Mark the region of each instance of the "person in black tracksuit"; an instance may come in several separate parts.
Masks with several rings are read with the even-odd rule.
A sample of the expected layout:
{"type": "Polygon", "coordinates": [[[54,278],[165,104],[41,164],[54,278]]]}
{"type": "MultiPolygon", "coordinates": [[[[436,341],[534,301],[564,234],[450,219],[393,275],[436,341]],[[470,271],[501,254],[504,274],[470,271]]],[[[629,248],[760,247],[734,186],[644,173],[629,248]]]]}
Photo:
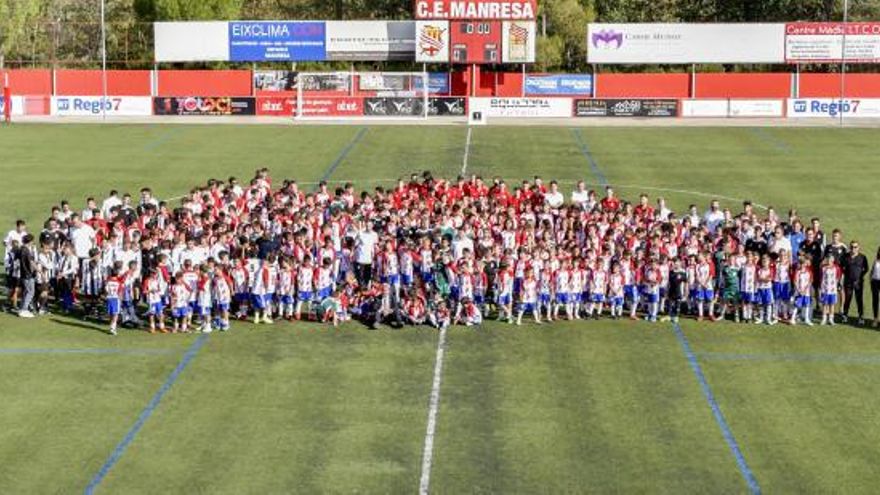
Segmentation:
{"type": "Polygon", "coordinates": [[[668,286],[669,316],[673,322],[678,322],[681,306],[688,294],[688,284],[687,273],[683,266],[682,262],[680,258],[675,258],[674,268],[669,272],[668,286]]]}
{"type": "Polygon", "coordinates": [[[843,309],[844,321],[848,317],[852,301],[855,298],[858,314],[858,325],[864,325],[864,280],[868,270],[868,260],[860,251],[860,246],[857,241],[853,241],[850,247],[850,251],[843,256],[842,261],[844,292],[844,305],[843,309]]]}

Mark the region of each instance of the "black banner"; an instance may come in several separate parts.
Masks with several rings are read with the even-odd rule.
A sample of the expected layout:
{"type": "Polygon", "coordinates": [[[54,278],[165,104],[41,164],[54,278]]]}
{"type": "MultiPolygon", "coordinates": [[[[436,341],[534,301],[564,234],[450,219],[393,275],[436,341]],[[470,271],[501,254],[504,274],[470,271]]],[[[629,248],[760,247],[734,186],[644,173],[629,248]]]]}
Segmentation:
{"type": "Polygon", "coordinates": [[[256,105],[255,98],[249,97],[162,97],[154,99],[153,105],[154,115],[180,115],[184,116],[199,115],[256,115],[256,105]]]}
{"type": "Polygon", "coordinates": [[[382,98],[365,98],[364,103],[364,116],[418,116],[423,114],[424,108],[424,104],[421,98],[386,97],[382,98]]]}
{"type": "Polygon", "coordinates": [[[679,112],[679,101],[674,99],[614,99],[596,100],[576,99],[574,105],[574,113],[576,117],[677,117],[679,112]]]}
{"type": "Polygon", "coordinates": [[[451,117],[456,116],[466,116],[466,98],[462,97],[431,97],[429,100],[429,116],[447,116],[451,117]]]}

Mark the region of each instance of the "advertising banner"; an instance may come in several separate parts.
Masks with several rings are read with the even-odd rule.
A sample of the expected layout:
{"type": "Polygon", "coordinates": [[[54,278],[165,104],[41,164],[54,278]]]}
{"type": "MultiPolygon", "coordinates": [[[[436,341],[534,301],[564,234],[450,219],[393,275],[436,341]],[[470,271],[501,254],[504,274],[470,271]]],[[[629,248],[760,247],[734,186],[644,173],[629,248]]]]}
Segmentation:
{"type": "Polygon", "coordinates": [[[729,116],[734,118],[741,117],[784,117],[785,105],[784,100],[730,100],[729,105],[729,116]]]}
{"type": "Polygon", "coordinates": [[[568,98],[471,98],[471,105],[484,111],[487,117],[543,117],[552,118],[572,116],[572,100],[568,98]]]}
{"type": "Polygon", "coordinates": [[[785,52],[786,61],[790,63],[839,63],[843,60],[844,33],[846,44],[846,61],[854,63],[880,63],[880,22],[854,22],[845,24],[841,23],[786,23],[785,52]]]}
{"type": "Polygon", "coordinates": [[[682,100],[681,116],[686,118],[689,117],[728,117],[729,113],[729,100],[725,99],[719,100],[682,100]]]}
{"type": "Polygon", "coordinates": [[[247,97],[161,97],[153,99],[153,110],[155,115],[179,115],[184,116],[205,115],[256,115],[256,105],[255,98],[247,97]]]}
{"type": "Polygon", "coordinates": [[[525,93],[529,96],[553,95],[576,96],[592,96],[593,80],[592,75],[560,74],[562,75],[527,75],[525,81],[525,93]]]}
{"type": "Polygon", "coordinates": [[[347,73],[336,73],[332,74],[312,74],[304,75],[300,74],[297,79],[304,92],[342,92],[346,93],[350,92],[351,86],[351,74],[347,73]]]}
{"type": "Polygon", "coordinates": [[[792,118],[839,118],[841,114],[848,118],[880,118],[880,99],[789,99],[788,104],[788,110],[787,117],[792,118]]]}
{"type": "MultiPolygon", "coordinates": [[[[436,73],[428,73],[428,90],[430,95],[447,95],[451,93],[450,78],[450,74],[445,72],[438,72],[436,73]]],[[[422,78],[418,77],[416,79],[416,89],[421,92],[423,92],[422,82],[422,78]]]]}
{"type": "Polygon", "coordinates": [[[359,81],[358,86],[360,91],[396,91],[413,90],[412,80],[413,76],[406,74],[380,73],[363,73],[358,76],[359,81]]]}
{"type": "MultiPolygon", "coordinates": [[[[11,116],[21,116],[25,115],[24,98],[20,96],[11,96],[11,116]]],[[[6,103],[4,97],[0,94],[0,118],[5,115],[6,107],[6,103]]]]}
{"type": "Polygon", "coordinates": [[[152,115],[152,97],[114,97],[88,96],[64,96],[51,98],[51,115],[58,116],[95,116],[105,114],[115,116],[147,116],[152,115]]]}
{"type": "Polygon", "coordinates": [[[297,78],[298,73],[290,71],[260,71],[258,70],[253,72],[254,86],[255,90],[260,91],[270,91],[275,92],[292,91],[296,91],[297,78]]]}
{"type": "Polygon", "coordinates": [[[229,60],[236,62],[285,61],[323,61],[327,59],[325,39],[326,29],[325,22],[261,21],[233,21],[228,23],[229,60]]]}
{"type": "Polygon", "coordinates": [[[229,22],[211,21],[209,22],[154,22],[154,57],[156,62],[229,61],[229,22]]]}
{"type": "Polygon", "coordinates": [[[416,39],[415,54],[417,62],[426,63],[445,63],[449,61],[450,55],[450,27],[448,21],[416,21],[416,39]]]}
{"type": "Polygon", "coordinates": [[[588,47],[588,62],[599,64],[678,64],[705,63],[783,63],[785,59],[785,24],[696,24],[670,23],[599,24],[592,23],[588,25],[587,43],[588,47]]]}
{"type": "Polygon", "coordinates": [[[295,114],[297,103],[296,97],[273,96],[271,97],[258,97],[256,100],[256,115],[261,116],[268,116],[291,117],[295,114]]]}
{"type": "Polygon", "coordinates": [[[574,104],[574,116],[579,117],[678,117],[679,101],[674,99],[609,99],[597,100],[577,99],[574,104]]]}
{"type": "Polygon", "coordinates": [[[303,107],[302,116],[307,117],[317,118],[326,117],[347,117],[364,116],[364,111],[363,98],[349,97],[343,97],[341,98],[308,98],[303,101],[303,107]]]}
{"type": "Polygon", "coordinates": [[[535,63],[536,36],[537,29],[535,21],[506,21],[502,23],[502,63],[535,63]]]}
{"type": "Polygon", "coordinates": [[[466,116],[466,98],[462,97],[447,97],[443,98],[439,97],[433,97],[429,99],[429,109],[428,114],[431,116],[449,117],[466,116]]]}
{"type": "Polygon", "coordinates": [[[412,21],[326,21],[326,51],[328,60],[371,61],[410,61],[414,59],[416,40],[416,24],[412,21]]]}
{"type": "Polygon", "coordinates": [[[405,116],[418,116],[423,114],[424,110],[424,103],[422,98],[411,98],[405,97],[401,98],[391,97],[381,97],[377,98],[364,98],[364,116],[384,116],[388,117],[405,116]]]}
{"type": "Polygon", "coordinates": [[[445,19],[450,20],[473,19],[510,20],[536,20],[537,6],[537,0],[415,0],[415,19],[445,19]]]}

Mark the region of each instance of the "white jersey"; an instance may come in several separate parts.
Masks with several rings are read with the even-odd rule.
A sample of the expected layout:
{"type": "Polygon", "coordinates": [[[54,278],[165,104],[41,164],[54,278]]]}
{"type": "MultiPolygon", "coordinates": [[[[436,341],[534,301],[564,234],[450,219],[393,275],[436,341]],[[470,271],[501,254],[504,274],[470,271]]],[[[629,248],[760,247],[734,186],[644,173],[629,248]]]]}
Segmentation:
{"type": "Polygon", "coordinates": [[[533,304],[537,302],[538,290],[538,282],[534,279],[527,279],[523,281],[522,288],[522,302],[526,304],[533,304]]]}
{"type": "Polygon", "coordinates": [[[592,276],[590,282],[590,292],[595,295],[603,295],[606,293],[608,278],[607,272],[602,269],[597,269],[592,272],[592,276]]]}
{"type": "Polygon", "coordinates": [[[741,269],[740,286],[741,292],[749,294],[755,293],[757,290],[757,269],[755,265],[747,264],[741,269]]]}

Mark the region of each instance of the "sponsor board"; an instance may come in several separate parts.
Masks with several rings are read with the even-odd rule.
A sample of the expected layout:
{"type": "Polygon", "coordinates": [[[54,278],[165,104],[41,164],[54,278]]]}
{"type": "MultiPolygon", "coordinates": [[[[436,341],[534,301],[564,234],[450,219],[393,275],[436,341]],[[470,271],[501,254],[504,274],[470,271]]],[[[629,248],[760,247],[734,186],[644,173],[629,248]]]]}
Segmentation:
{"type": "Polygon", "coordinates": [[[256,105],[255,98],[247,97],[161,97],[153,99],[153,110],[155,115],[179,115],[183,116],[206,115],[256,115],[256,105]]]}
{"type": "Polygon", "coordinates": [[[729,116],[734,118],[741,117],[784,117],[785,105],[784,100],[730,100],[729,105],[729,116]]]}
{"type": "MultiPolygon", "coordinates": [[[[18,96],[11,96],[11,109],[10,116],[21,116],[25,115],[24,101],[24,97],[18,96]]],[[[4,97],[0,94],[0,118],[5,115],[6,109],[6,102],[4,97]]]]}
{"type": "Polygon", "coordinates": [[[592,96],[593,80],[591,75],[566,75],[527,75],[525,81],[525,92],[527,96],[555,95],[576,96],[592,96]]]}
{"type": "Polygon", "coordinates": [[[721,100],[682,100],[681,105],[681,116],[686,118],[689,117],[727,117],[729,114],[729,102],[726,98],[721,100]]]}
{"type": "Polygon", "coordinates": [[[429,109],[428,114],[431,116],[449,117],[466,116],[466,98],[462,97],[433,97],[429,99],[429,109]]]}
{"type": "Polygon", "coordinates": [[[326,52],[328,60],[373,61],[409,61],[413,60],[416,47],[416,24],[412,21],[326,21],[326,52]]]}
{"type": "Polygon", "coordinates": [[[450,55],[450,26],[448,21],[439,20],[437,21],[416,21],[416,37],[415,54],[417,62],[428,63],[445,63],[449,61],[450,55]]]}
{"type": "Polygon", "coordinates": [[[843,61],[844,37],[846,46],[846,61],[854,63],[880,63],[880,22],[864,22],[840,23],[826,22],[824,23],[786,23],[785,51],[786,61],[790,63],[837,63],[843,61]]]}
{"type": "Polygon", "coordinates": [[[297,107],[297,101],[296,97],[273,96],[271,97],[258,97],[256,100],[256,115],[261,116],[275,116],[290,117],[294,115],[297,107]]]}
{"type": "Polygon", "coordinates": [[[154,30],[154,60],[158,62],[229,61],[229,23],[221,21],[209,21],[207,22],[155,22],[153,26],[154,30]]]}
{"type": "Polygon", "coordinates": [[[537,0],[415,0],[415,19],[442,19],[451,20],[474,19],[509,20],[536,20],[537,8],[537,0]]]}
{"type": "Polygon", "coordinates": [[[506,21],[502,23],[502,63],[535,63],[536,36],[537,27],[535,21],[506,21]]]}
{"type": "Polygon", "coordinates": [[[262,71],[258,70],[253,72],[254,89],[258,91],[280,92],[289,91],[296,91],[298,73],[290,71],[262,71]]]}
{"type": "Polygon", "coordinates": [[[473,107],[481,109],[487,117],[546,117],[551,118],[572,116],[572,100],[568,98],[471,98],[470,102],[473,107]]]}
{"type": "Polygon", "coordinates": [[[792,118],[836,118],[842,115],[849,118],[880,118],[880,99],[789,99],[787,117],[792,118]]]}
{"type": "Polygon", "coordinates": [[[587,42],[588,62],[606,64],[680,64],[703,63],[782,63],[785,59],[784,46],[785,24],[699,24],[665,23],[602,24],[590,23],[588,27],[587,42]]]}
{"type": "Polygon", "coordinates": [[[281,61],[323,61],[327,59],[326,48],[326,27],[324,22],[297,21],[233,21],[228,23],[229,60],[236,62],[281,61]]]}
{"type": "Polygon", "coordinates": [[[581,117],[678,117],[679,101],[674,99],[579,99],[574,101],[574,116],[581,117]]]}
{"type": "Polygon", "coordinates": [[[50,114],[56,116],[95,116],[99,115],[126,116],[147,116],[152,115],[152,97],[114,97],[88,96],[60,96],[51,98],[50,114]]]}
{"type": "Polygon", "coordinates": [[[343,97],[339,98],[331,97],[324,98],[318,97],[308,98],[303,100],[302,116],[315,118],[328,117],[347,117],[364,116],[364,98],[348,97],[343,97]]]}
{"type": "Polygon", "coordinates": [[[364,116],[382,116],[386,117],[407,116],[418,116],[423,115],[424,109],[424,103],[422,98],[398,97],[379,97],[375,98],[364,98],[364,116]]]}

